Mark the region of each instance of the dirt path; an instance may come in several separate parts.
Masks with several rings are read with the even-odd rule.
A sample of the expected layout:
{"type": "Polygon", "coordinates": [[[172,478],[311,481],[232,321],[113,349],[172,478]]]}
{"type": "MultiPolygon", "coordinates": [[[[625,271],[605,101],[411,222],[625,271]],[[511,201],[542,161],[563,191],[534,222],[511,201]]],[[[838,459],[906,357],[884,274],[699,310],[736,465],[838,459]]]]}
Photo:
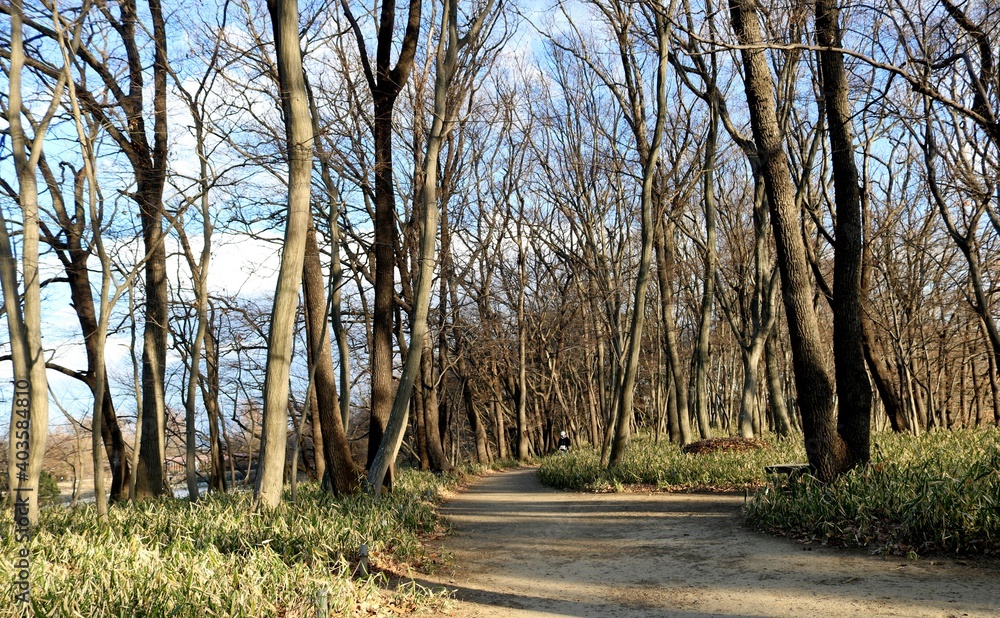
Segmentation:
{"type": "Polygon", "coordinates": [[[533,468],[489,476],[449,500],[442,509],[456,531],[441,543],[441,551],[454,553],[454,566],[430,579],[455,591],[457,602],[444,613],[461,618],[484,617],[592,616],[596,617],[659,616],[904,616],[909,617],[1000,616],[1000,565],[995,561],[960,561],[953,559],[883,559],[852,551],[807,546],[743,529],[739,513],[743,496],[672,494],[586,494],[557,491],[542,487],[533,468]]]}

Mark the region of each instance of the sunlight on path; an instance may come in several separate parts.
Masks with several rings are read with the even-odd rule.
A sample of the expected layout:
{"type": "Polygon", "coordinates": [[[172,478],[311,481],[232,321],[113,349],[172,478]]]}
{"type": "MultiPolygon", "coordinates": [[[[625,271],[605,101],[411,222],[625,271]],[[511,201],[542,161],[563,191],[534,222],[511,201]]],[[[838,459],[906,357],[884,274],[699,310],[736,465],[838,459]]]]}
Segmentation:
{"type": "Polygon", "coordinates": [[[1000,617],[1000,569],[996,562],[967,566],[950,559],[922,559],[913,563],[899,558],[884,559],[853,551],[804,546],[787,540],[764,536],[743,528],[739,514],[743,496],[708,494],[587,494],[556,491],[540,486],[535,469],[528,468],[487,477],[447,502],[443,511],[456,529],[443,543],[442,551],[455,553],[453,568],[430,579],[453,589],[459,602],[445,614],[463,618],[503,616],[520,617],[563,616],[623,617],[628,616],[936,616],[1000,617]]]}

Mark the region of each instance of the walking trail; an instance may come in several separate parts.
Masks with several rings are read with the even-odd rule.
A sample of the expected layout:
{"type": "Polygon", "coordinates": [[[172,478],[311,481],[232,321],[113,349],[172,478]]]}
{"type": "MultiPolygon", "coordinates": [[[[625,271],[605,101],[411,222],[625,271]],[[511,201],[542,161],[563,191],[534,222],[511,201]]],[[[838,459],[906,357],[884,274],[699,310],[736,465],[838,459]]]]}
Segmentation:
{"type": "Polygon", "coordinates": [[[455,529],[437,548],[454,556],[450,567],[427,578],[454,591],[457,601],[442,612],[457,618],[490,617],[592,616],[610,618],[640,616],[840,616],[973,617],[1000,616],[1000,564],[995,560],[963,560],[952,557],[911,560],[898,557],[882,558],[858,551],[806,545],[758,533],[743,527],[739,510],[745,497],[713,494],[590,494],[565,492],[542,487],[533,467],[485,477],[447,501],[442,510],[455,529]]]}

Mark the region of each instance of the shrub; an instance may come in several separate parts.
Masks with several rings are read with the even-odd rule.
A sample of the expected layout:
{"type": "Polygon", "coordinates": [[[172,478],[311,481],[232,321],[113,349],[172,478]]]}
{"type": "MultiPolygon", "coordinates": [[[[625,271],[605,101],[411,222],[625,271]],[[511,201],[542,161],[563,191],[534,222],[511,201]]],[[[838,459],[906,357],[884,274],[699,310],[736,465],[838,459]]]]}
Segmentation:
{"type": "Polygon", "coordinates": [[[60,494],[60,489],[57,481],[53,475],[46,470],[42,470],[40,474],[39,485],[39,501],[43,504],[51,504],[57,502],[60,494]]]}
{"type": "Polygon", "coordinates": [[[554,455],[544,459],[539,470],[539,478],[544,484],[558,488],[578,490],[607,490],[628,486],[641,485],[670,490],[714,490],[728,491],[758,488],[766,483],[765,465],[805,460],[804,449],[798,439],[770,439],[757,441],[754,448],[746,451],[724,449],[693,454],[684,453],[677,445],[664,441],[657,443],[647,436],[640,435],[633,439],[621,463],[610,469],[601,466],[598,451],[588,448],[578,448],[565,455],[554,455]]]}
{"type": "Polygon", "coordinates": [[[830,484],[823,484],[808,475],[783,486],[772,485],[757,494],[746,508],[747,522],[758,529],[828,543],[869,547],[878,552],[897,554],[947,552],[965,553],[1000,552],[1000,429],[936,432],[917,437],[886,434],[874,436],[873,462],[868,466],[849,472],[830,484]]]}
{"type": "MultiPolygon", "coordinates": [[[[40,504],[51,504],[57,502],[60,494],[58,483],[53,475],[45,470],[40,471],[39,488],[39,498],[40,504]]],[[[5,465],[0,474],[0,503],[6,500],[6,496],[8,481],[8,477],[5,465]]]]}

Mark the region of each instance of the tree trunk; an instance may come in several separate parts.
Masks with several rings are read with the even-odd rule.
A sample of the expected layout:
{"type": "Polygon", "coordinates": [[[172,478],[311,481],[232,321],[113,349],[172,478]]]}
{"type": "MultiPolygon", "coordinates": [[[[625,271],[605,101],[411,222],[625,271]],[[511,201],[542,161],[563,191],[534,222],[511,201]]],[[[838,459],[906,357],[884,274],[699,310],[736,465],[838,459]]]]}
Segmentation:
{"type": "Polygon", "coordinates": [[[780,436],[785,437],[790,436],[793,428],[786,406],[781,374],[778,364],[778,351],[775,339],[777,335],[777,325],[774,325],[769,333],[764,345],[768,394],[772,416],[774,420],[776,433],[780,436]]]}
{"type": "MultiPolygon", "coordinates": [[[[392,405],[393,393],[392,375],[393,367],[392,341],[393,325],[393,301],[395,258],[393,247],[395,220],[392,169],[392,112],[395,96],[388,98],[376,99],[374,124],[375,146],[375,234],[374,245],[375,271],[373,321],[370,368],[371,374],[371,390],[367,466],[370,470],[382,442],[392,405]]],[[[385,487],[391,489],[393,474],[391,467],[386,474],[385,487]]]]}
{"type": "MultiPolygon", "coordinates": [[[[321,175],[328,203],[328,222],[330,230],[331,271],[330,278],[330,315],[338,350],[339,364],[340,393],[339,398],[341,421],[344,435],[348,433],[350,422],[350,399],[351,395],[349,342],[342,318],[342,288],[344,283],[340,253],[341,236],[339,222],[341,202],[331,169],[330,158],[321,138],[314,142],[316,156],[319,158],[321,175]]],[[[318,409],[312,419],[314,448],[320,448],[317,452],[317,475],[323,478],[323,471],[319,470],[319,460],[323,459],[322,442],[322,433],[318,409]]],[[[310,107],[314,135],[320,135],[319,114],[314,96],[308,80],[308,76],[304,75],[310,107]]]]}
{"type": "Polygon", "coordinates": [[[206,371],[201,377],[202,398],[204,402],[209,423],[210,437],[210,445],[211,471],[209,479],[209,487],[210,491],[225,492],[227,488],[225,462],[221,433],[221,414],[218,398],[219,394],[218,347],[214,331],[214,318],[209,321],[205,339],[206,371]]]}
{"type": "MultiPolygon", "coordinates": [[[[438,160],[442,142],[448,130],[447,125],[448,112],[447,99],[448,88],[455,69],[455,59],[459,44],[455,30],[456,8],[447,1],[442,12],[442,27],[437,49],[434,95],[434,115],[426,146],[424,182],[421,193],[423,201],[419,255],[419,267],[413,304],[414,308],[411,329],[410,347],[393,404],[385,436],[369,471],[367,491],[374,492],[381,486],[387,472],[394,462],[403,437],[410,396],[420,369],[428,327],[427,321],[435,260],[435,248],[438,219],[438,160]]],[[[411,12],[410,25],[415,32],[419,26],[419,16],[411,12]]],[[[437,412],[425,404],[425,421],[437,412]]],[[[431,434],[432,428],[427,427],[427,433],[431,434]]]]}
{"type": "Polygon", "coordinates": [[[426,414],[424,408],[424,396],[423,389],[416,389],[411,399],[411,410],[414,434],[414,440],[416,443],[416,453],[420,470],[430,470],[431,466],[428,448],[426,421],[426,414]]]}
{"type": "Polygon", "coordinates": [[[335,493],[355,493],[360,487],[358,473],[351,456],[350,446],[343,424],[333,363],[330,337],[327,322],[328,310],[315,227],[310,213],[308,230],[305,236],[302,279],[305,300],[308,354],[313,371],[313,381],[321,431],[322,454],[325,459],[325,473],[329,476],[335,493]]]}
{"type": "Polygon", "coordinates": [[[527,404],[527,394],[526,355],[527,335],[525,317],[525,300],[527,281],[525,248],[521,230],[522,207],[516,226],[517,233],[516,240],[518,247],[518,258],[517,256],[519,284],[517,308],[518,348],[518,381],[516,390],[517,426],[517,457],[521,462],[529,459],[527,404]]]}
{"type": "MultiPolygon", "coordinates": [[[[66,268],[72,300],[84,338],[84,344],[87,355],[87,383],[92,395],[98,396],[96,383],[98,351],[96,333],[98,322],[85,255],[79,262],[71,249],[71,265],[66,268]]],[[[125,443],[115,411],[109,384],[106,378],[103,390],[102,420],[100,429],[105,452],[111,467],[112,481],[109,493],[109,500],[113,502],[123,499],[128,489],[131,469],[128,462],[125,443]]],[[[81,248],[81,253],[90,254],[81,248]]]]}
{"type": "MultiPolygon", "coordinates": [[[[159,0],[149,0],[148,4],[153,22],[153,38],[155,47],[153,71],[154,146],[149,150],[143,121],[129,121],[129,132],[133,148],[137,153],[133,160],[137,184],[136,199],[139,209],[146,260],[145,273],[145,307],[142,362],[142,430],[136,474],[135,499],[159,496],[168,491],[164,470],[165,446],[165,372],[168,329],[168,301],[166,254],[162,224],[164,213],[162,197],[166,171],[167,143],[167,113],[166,109],[167,83],[166,33],[159,0]]],[[[137,54],[129,53],[129,70],[132,89],[142,84],[143,61],[137,54]]],[[[122,4],[123,21],[130,34],[122,37],[133,42],[136,18],[134,2],[122,4]]],[[[132,98],[124,106],[128,113],[142,116],[142,92],[136,92],[137,100],[132,98]]]]}
{"type": "Polygon", "coordinates": [[[871,385],[865,365],[862,319],[863,306],[862,271],[863,252],[862,237],[863,226],[859,177],[854,158],[854,145],[851,124],[852,110],[842,52],[831,49],[841,47],[838,0],[816,0],[816,36],[820,45],[829,47],[820,51],[821,74],[830,143],[836,208],[836,237],[834,275],[834,351],[838,408],[837,431],[846,448],[846,459],[840,462],[841,472],[870,460],[870,428],[872,397],[871,385]]]}
{"type": "Polygon", "coordinates": [[[497,439],[498,456],[502,460],[508,459],[509,455],[507,444],[506,428],[504,420],[504,415],[503,408],[497,398],[493,398],[492,404],[495,421],[495,427],[497,439]]]}
{"type": "MultiPolygon", "coordinates": [[[[21,257],[24,291],[23,308],[18,299],[15,261],[4,217],[0,214],[0,278],[2,284],[14,372],[11,420],[9,427],[9,492],[16,520],[26,515],[32,529],[38,525],[38,490],[48,432],[48,387],[41,333],[41,285],[39,265],[39,210],[36,171],[46,127],[65,86],[65,78],[60,78],[44,122],[30,143],[22,127],[22,68],[25,62],[22,27],[23,7],[20,0],[11,3],[10,65],[8,74],[9,96],[6,118],[19,189],[18,199],[23,219],[21,257]]],[[[95,403],[95,409],[100,409],[100,403],[95,403]]]]}
{"type": "Polygon", "coordinates": [[[280,503],[286,455],[288,416],[288,382],[291,360],[293,332],[310,218],[310,189],[313,147],[312,123],[302,69],[302,59],[299,41],[298,9],[296,0],[267,0],[273,28],[281,102],[285,124],[288,159],[288,211],[283,247],[268,339],[268,349],[264,391],[264,416],[255,497],[262,506],[273,508],[280,503]]]}
{"type": "MultiPolygon", "coordinates": [[[[645,302],[655,229],[652,218],[653,210],[653,187],[666,119],[666,81],[668,45],[668,35],[666,17],[656,14],[658,65],[656,81],[656,104],[655,123],[652,140],[643,162],[642,189],[640,202],[641,218],[641,252],[634,292],[633,310],[628,349],[618,403],[614,435],[607,465],[613,466],[620,462],[630,439],[633,416],[633,400],[640,353],[645,311],[645,302]]],[[[645,118],[637,117],[635,123],[646,122],[645,118]]]]}
{"type": "Polygon", "coordinates": [[[461,378],[463,403],[475,441],[477,460],[478,463],[485,465],[489,464],[491,460],[489,449],[489,444],[484,424],[478,409],[475,404],[473,393],[471,385],[471,380],[467,377],[461,378]]]}
{"type": "Polygon", "coordinates": [[[869,318],[863,318],[863,350],[868,369],[877,389],[892,431],[896,433],[908,431],[910,424],[898,392],[892,381],[892,371],[885,359],[885,353],[882,347],[878,343],[874,331],[875,327],[869,318]]]}
{"type": "Polygon", "coordinates": [[[443,445],[439,411],[438,395],[436,385],[437,380],[434,369],[433,349],[430,337],[424,337],[420,371],[421,375],[420,386],[423,396],[424,424],[425,428],[430,469],[436,472],[449,471],[452,467],[443,445]]]}
{"type": "Polygon", "coordinates": [[[757,412],[757,391],[759,370],[758,366],[763,349],[763,345],[754,345],[750,349],[742,348],[741,355],[744,376],[738,420],[739,435],[744,438],[753,438],[755,433],[754,428],[754,417],[757,412]]]}
{"type": "Polygon", "coordinates": [[[787,156],[784,151],[776,110],[774,87],[762,41],[760,26],[751,0],[730,0],[732,26],[741,44],[746,46],[741,52],[745,75],[744,82],[752,129],[758,152],[774,233],[783,290],[783,297],[793,355],[794,374],[806,441],[807,457],[821,479],[829,479],[839,474],[845,450],[836,433],[834,417],[834,384],[825,364],[822,341],[814,308],[810,272],[800,231],[799,214],[795,201],[795,188],[791,180],[787,156]]]}
{"type": "Polygon", "coordinates": [[[703,281],[703,292],[697,341],[694,353],[694,375],[696,411],[701,439],[710,439],[712,435],[710,424],[708,377],[710,358],[710,340],[715,293],[715,284],[717,256],[716,243],[716,211],[714,177],[719,116],[714,102],[711,106],[711,115],[705,147],[703,179],[703,197],[706,233],[705,258],[703,281]]]}
{"type": "MultiPolygon", "coordinates": [[[[203,244],[200,262],[196,263],[188,245],[186,235],[181,231],[182,238],[195,286],[197,322],[197,329],[190,350],[190,369],[185,398],[186,436],[186,477],[189,500],[193,502],[198,499],[197,466],[196,396],[201,375],[200,367],[203,347],[207,334],[209,318],[208,311],[208,272],[210,265],[212,227],[210,221],[208,200],[209,190],[207,158],[204,151],[204,141],[200,123],[196,121],[196,132],[197,146],[200,163],[201,205],[203,220],[203,244]]],[[[204,407],[208,408],[208,403],[203,400],[204,407]]]]}
{"type": "MultiPolygon", "coordinates": [[[[367,63],[368,53],[356,22],[344,2],[344,8],[355,31],[361,55],[366,59],[364,67],[374,105],[373,121],[375,194],[374,249],[375,272],[372,339],[370,360],[371,388],[367,466],[371,478],[379,452],[392,447],[386,441],[386,432],[394,405],[393,390],[393,362],[392,345],[394,302],[395,238],[396,234],[393,167],[392,157],[393,109],[398,95],[407,80],[412,68],[420,26],[422,0],[410,0],[406,29],[396,66],[391,68],[390,57],[394,46],[395,0],[382,0],[378,28],[375,72],[367,63]]],[[[395,449],[390,459],[378,463],[385,466],[385,472],[375,472],[386,489],[392,489],[395,449]]],[[[398,413],[403,420],[398,428],[401,445],[402,430],[405,426],[406,408],[401,408],[398,413]]]]}
{"type": "Polygon", "coordinates": [[[687,378],[684,371],[684,364],[681,360],[676,336],[677,328],[674,316],[673,290],[670,283],[674,272],[674,262],[675,248],[667,220],[661,220],[654,244],[657,262],[657,275],[660,292],[660,312],[662,340],[662,346],[667,358],[667,365],[672,377],[668,382],[672,384],[676,415],[671,414],[671,440],[684,445],[691,443],[693,439],[690,423],[690,415],[687,392],[687,378]]]}
{"type": "MultiPolygon", "coordinates": [[[[326,461],[323,446],[323,439],[322,428],[319,411],[319,406],[316,399],[315,394],[309,395],[307,393],[307,397],[311,403],[309,408],[311,431],[311,437],[313,446],[314,468],[316,479],[322,481],[324,478],[326,470],[326,461]]],[[[315,381],[310,388],[315,389],[315,381]]],[[[309,368],[311,371],[311,363],[309,368]]]]}

